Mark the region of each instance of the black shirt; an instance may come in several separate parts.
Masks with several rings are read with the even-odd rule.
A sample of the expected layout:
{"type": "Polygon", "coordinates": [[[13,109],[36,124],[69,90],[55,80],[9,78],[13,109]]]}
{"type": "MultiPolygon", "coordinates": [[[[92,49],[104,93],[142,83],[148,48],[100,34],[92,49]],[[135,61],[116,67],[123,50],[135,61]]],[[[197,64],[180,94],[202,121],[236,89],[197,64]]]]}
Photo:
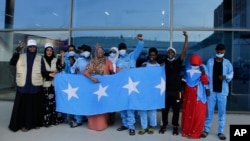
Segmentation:
{"type": "Polygon", "coordinates": [[[213,91],[216,92],[222,92],[222,80],[219,80],[219,76],[223,74],[223,71],[222,62],[218,62],[214,59],[213,74],[213,91]]]}
{"type": "Polygon", "coordinates": [[[176,59],[177,60],[171,61],[165,60],[165,65],[166,81],[166,92],[173,91],[181,91],[181,74],[182,64],[183,62],[180,57],[176,59]]]}

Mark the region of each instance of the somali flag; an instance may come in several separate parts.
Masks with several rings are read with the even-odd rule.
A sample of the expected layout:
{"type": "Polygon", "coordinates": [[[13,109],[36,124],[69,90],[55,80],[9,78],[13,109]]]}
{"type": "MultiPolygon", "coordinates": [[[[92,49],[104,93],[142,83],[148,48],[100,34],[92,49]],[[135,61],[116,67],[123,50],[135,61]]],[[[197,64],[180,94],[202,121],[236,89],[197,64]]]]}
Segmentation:
{"type": "Polygon", "coordinates": [[[83,75],[69,74],[61,73],[57,74],[54,80],[56,97],[56,110],[59,112],[72,114],[77,115],[92,115],[125,110],[131,109],[132,110],[147,110],[160,109],[164,107],[165,103],[165,71],[164,67],[145,67],[141,68],[137,68],[124,70],[112,75],[102,75],[104,76],[97,75],[93,76],[101,82],[97,83],[94,83],[89,79],[83,75]]]}

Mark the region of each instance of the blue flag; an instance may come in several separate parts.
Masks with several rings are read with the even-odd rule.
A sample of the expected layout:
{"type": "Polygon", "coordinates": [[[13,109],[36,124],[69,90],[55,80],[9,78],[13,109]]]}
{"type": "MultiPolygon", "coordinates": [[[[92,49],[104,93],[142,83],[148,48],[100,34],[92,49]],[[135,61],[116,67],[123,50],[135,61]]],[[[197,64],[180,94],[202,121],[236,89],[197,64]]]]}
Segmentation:
{"type": "Polygon", "coordinates": [[[113,112],[131,109],[132,110],[145,110],[160,109],[165,106],[165,72],[164,67],[144,67],[142,68],[138,68],[123,70],[115,74],[111,75],[98,75],[92,76],[99,80],[99,83],[94,83],[89,79],[83,75],[69,74],[61,73],[57,74],[54,80],[56,96],[56,110],[59,112],[72,114],[77,115],[93,115],[111,112],[113,112]]]}

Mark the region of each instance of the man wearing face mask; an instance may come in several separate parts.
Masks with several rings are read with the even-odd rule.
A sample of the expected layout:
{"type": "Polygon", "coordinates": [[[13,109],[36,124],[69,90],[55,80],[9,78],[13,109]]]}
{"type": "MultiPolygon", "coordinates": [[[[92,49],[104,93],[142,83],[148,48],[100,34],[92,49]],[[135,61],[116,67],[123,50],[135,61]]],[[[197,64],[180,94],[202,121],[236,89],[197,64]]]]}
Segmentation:
{"type": "Polygon", "coordinates": [[[181,103],[181,93],[182,87],[181,89],[182,84],[181,79],[181,73],[182,65],[184,58],[185,58],[188,47],[188,36],[187,34],[184,30],[183,33],[185,40],[180,56],[176,60],[175,58],[176,54],[176,50],[172,47],[167,48],[167,58],[165,61],[166,84],[165,108],[162,111],[162,125],[159,131],[160,134],[164,134],[167,128],[166,127],[168,124],[168,115],[170,107],[172,107],[173,111],[173,115],[172,120],[173,130],[172,134],[174,135],[178,135],[179,118],[179,114],[181,103]]]}
{"type": "MultiPolygon", "coordinates": [[[[129,53],[128,55],[127,51],[127,47],[125,43],[120,43],[118,47],[120,56],[116,63],[119,70],[134,68],[136,67],[136,61],[141,53],[144,46],[143,37],[142,33],[137,35],[138,42],[136,47],[133,52],[129,53]]],[[[121,113],[122,123],[123,125],[117,129],[117,131],[121,131],[129,129],[129,135],[135,135],[135,125],[134,127],[135,121],[135,110],[131,110],[129,109],[127,110],[119,112],[121,113]]]]}
{"type": "Polygon", "coordinates": [[[72,61],[72,60],[76,60],[74,59],[78,57],[76,53],[75,54],[75,50],[76,50],[74,45],[70,45],[68,46],[68,50],[64,55],[66,56],[64,57],[65,65],[64,72],[67,73],[71,73],[71,68],[70,70],[71,66],[75,63],[73,62],[72,61]]]}
{"type": "MultiPolygon", "coordinates": [[[[71,73],[74,74],[78,74],[82,75],[83,72],[86,67],[89,63],[91,58],[90,56],[91,52],[91,47],[87,45],[86,46],[85,44],[80,47],[78,47],[78,48],[80,52],[80,56],[73,65],[70,69],[71,69],[71,73]]],[[[79,115],[73,115],[74,119],[70,122],[70,127],[73,128],[77,127],[81,125],[82,125],[83,116],[79,115]]],[[[85,119],[86,119],[85,115],[84,118],[85,119]]]]}
{"type": "Polygon", "coordinates": [[[208,106],[207,110],[207,114],[205,122],[203,134],[202,132],[201,137],[205,138],[208,135],[211,128],[214,113],[215,105],[217,105],[218,109],[218,138],[221,140],[226,140],[226,136],[223,133],[225,124],[226,112],[227,97],[229,92],[229,85],[228,83],[232,80],[234,72],[233,73],[233,68],[231,63],[228,59],[224,58],[225,51],[225,47],[224,44],[218,44],[215,49],[216,51],[216,56],[211,58],[207,61],[208,74],[210,83],[209,84],[210,95],[207,99],[207,106],[208,106]]]}
{"type": "Polygon", "coordinates": [[[71,68],[71,73],[74,74],[74,73],[78,74],[82,74],[83,71],[89,62],[91,57],[90,58],[91,51],[91,47],[89,46],[84,44],[84,46],[83,44],[80,48],[79,46],[78,48],[80,52],[80,56],[76,61],[71,68]]]}

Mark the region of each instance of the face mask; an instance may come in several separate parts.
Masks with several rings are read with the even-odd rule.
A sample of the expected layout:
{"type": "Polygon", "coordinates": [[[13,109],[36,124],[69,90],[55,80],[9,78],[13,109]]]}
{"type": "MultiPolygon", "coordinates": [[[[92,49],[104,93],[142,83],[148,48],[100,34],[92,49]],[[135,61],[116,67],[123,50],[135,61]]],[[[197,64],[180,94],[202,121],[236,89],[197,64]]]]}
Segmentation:
{"type": "Polygon", "coordinates": [[[216,57],[221,58],[225,57],[224,56],[224,54],[216,54],[216,57]]]}
{"type": "Polygon", "coordinates": [[[126,50],[123,49],[119,51],[119,53],[122,57],[123,56],[126,54],[126,50]]]}
{"type": "Polygon", "coordinates": [[[90,52],[89,51],[85,51],[80,54],[80,55],[86,58],[88,58],[90,56],[90,52]]]}
{"type": "Polygon", "coordinates": [[[73,51],[69,51],[69,56],[74,56],[75,54],[75,52],[73,51]]]}
{"type": "Polygon", "coordinates": [[[112,58],[114,58],[116,55],[116,53],[111,53],[108,55],[112,58]]]}
{"type": "Polygon", "coordinates": [[[171,58],[167,58],[167,60],[171,62],[175,60],[175,57],[171,58]]]}
{"type": "Polygon", "coordinates": [[[194,69],[199,69],[200,66],[195,66],[191,65],[191,68],[194,69]]]}

